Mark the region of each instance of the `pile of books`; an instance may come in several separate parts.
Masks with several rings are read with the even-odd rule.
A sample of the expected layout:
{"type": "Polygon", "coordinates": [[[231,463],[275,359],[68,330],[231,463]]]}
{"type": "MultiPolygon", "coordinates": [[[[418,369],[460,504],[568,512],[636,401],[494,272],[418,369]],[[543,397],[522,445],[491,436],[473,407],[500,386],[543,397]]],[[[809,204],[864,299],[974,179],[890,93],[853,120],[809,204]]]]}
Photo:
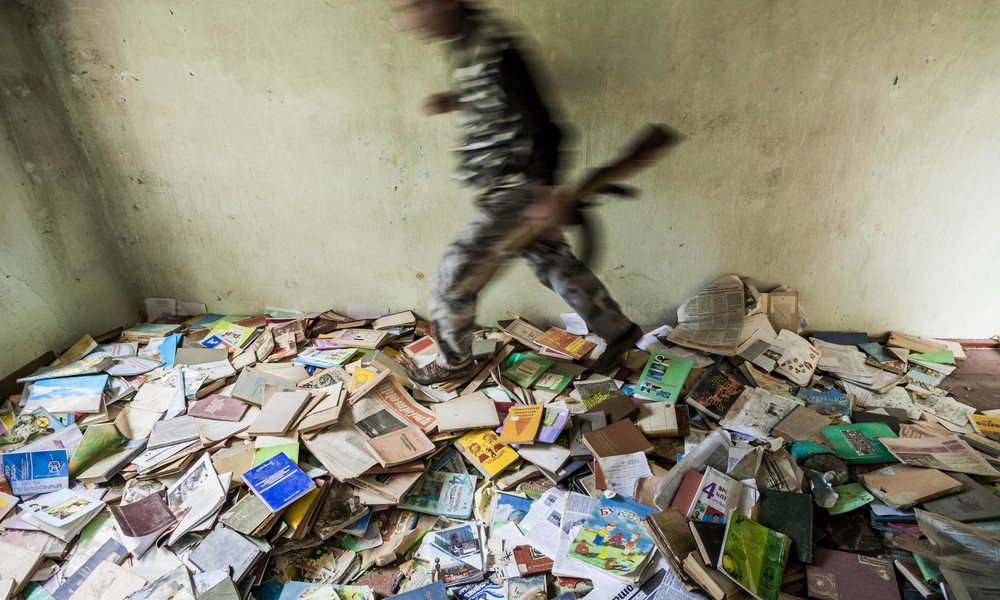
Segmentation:
{"type": "Polygon", "coordinates": [[[84,338],[61,354],[40,357],[0,383],[15,392],[0,407],[0,598],[111,599],[503,599],[832,598],[982,598],[996,595],[1000,532],[1000,412],[980,412],[948,395],[940,385],[965,356],[959,344],[894,332],[873,340],[867,333],[810,331],[796,293],[785,287],[762,293],[749,280],[721,278],[680,307],[676,326],[652,327],[611,373],[593,373],[594,360],[606,346],[573,314],[554,327],[513,315],[480,329],[473,344],[478,369],[463,379],[423,387],[406,373],[437,358],[434,334],[415,312],[351,306],[342,313],[266,309],[259,315],[212,315],[195,303],[149,299],[149,321],[84,338]]]}

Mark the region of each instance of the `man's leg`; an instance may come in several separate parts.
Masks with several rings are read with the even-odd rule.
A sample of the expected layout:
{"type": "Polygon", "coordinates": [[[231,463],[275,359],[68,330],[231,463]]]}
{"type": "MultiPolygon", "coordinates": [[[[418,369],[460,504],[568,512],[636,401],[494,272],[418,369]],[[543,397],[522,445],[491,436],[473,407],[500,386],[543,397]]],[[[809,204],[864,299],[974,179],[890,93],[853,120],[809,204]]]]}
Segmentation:
{"type": "Polygon", "coordinates": [[[607,289],[588,266],[575,257],[567,243],[560,239],[539,241],[523,251],[522,255],[526,258],[539,281],[560,295],[574,311],[584,319],[590,330],[608,342],[607,348],[595,364],[594,371],[602,372],[619,365],[627,351],[641,336],[641,330],[621,312],[620,306],[614,300],[607,289]]]}
{"type": "Polygon", "coordinates": [[[440,263],[434,277],[429,313],[434,335],[440,349],[438,359],[430,366],[410,372],[411,379],[419,383],[431,383],[462,377],[472,367],[472,341],[475,328],[475,312],[478,289],[470,292],[463,284],[482,262],[492,256],[494,249],[519,223],[518,216],[528,196],[520,190],[499,190],[486,195],[479,200],[480,210],[449,248],[440,263]]]}

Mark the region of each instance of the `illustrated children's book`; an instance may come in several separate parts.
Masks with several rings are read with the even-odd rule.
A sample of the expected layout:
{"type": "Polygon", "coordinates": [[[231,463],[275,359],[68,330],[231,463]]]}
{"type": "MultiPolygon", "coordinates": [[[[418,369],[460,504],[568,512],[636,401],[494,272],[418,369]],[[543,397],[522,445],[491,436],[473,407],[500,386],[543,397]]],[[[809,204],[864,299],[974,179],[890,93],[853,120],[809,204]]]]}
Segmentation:
{"type": "Polygon", "coordinates": [[[484,574],[484,563],[478,529],[475,524],[466,524],[427,533],[416,553],[416,557],[431,564],[433,580],[442,582],[448,587],[480,580],[484,574]]]}
{"type": "Polygon", "coordinates": [[[636,386],[633,396],[638,398],[659,401],[676,401],[680,396],[685,380],[693,365],[693,360],[686,358],[678,357],[659,351],[653,351],[648,360],[636,386]]]}
{"type": "Polygon", "coordinates": [[[457,440],[454,447],[467,459],[488,479],[493,477],[504,470],[519,458],[518,452],[506,445],[500,442],[497,434],[488,428],[466,434],[457,440]]]}
{"type": "Polygon", "coordinates": [[[466,474],[437,471],[425,475],[420,489],[405,497],[400,507],[418,512],[458,519],[469,519],[473,506],[473,498],[477,478],[466,474]]]}
{"type": "Polygon", "coordinates": [[[657,511],[624,498],[602,496],[570,545],[569,557],[616,578],[628,581],[635,581],[642,575],[647,560],[655,547],[644,526],[645,516],[657,511]]]}

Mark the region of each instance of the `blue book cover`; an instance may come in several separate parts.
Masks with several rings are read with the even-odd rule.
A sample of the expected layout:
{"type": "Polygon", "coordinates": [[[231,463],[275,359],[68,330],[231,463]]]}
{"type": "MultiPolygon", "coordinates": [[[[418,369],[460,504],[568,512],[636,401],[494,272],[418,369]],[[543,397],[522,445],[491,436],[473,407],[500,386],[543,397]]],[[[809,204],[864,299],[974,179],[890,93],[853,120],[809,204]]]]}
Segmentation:
{"type": "Polygon", "coordinates": [[[448,600],[445,586],[440,580],[430,585],[426,586],[400,594],[391,597],[397,600],[448,600]]]}
{"type": "Polygon", "coordinates": [[[835,344],[849,346],[858,346],[863,344],[867,344],[869,340],[867,332],[813,332],[811,337],[830,343],[835,344]]]}
{"type": "Polygon", "coordinates": [[[68,459],[66,449],[29,452],[15,452],[2,455],[3,474],[7,477],[13,494],[20,496],[40,494],[52,492],[67,488],[69,484],[68,471],[68,459]]]}
{"type": "Polygon", "coordinates": [[[803,400],[806,406],[827,417],[835,424],[843,423],[843,417],[849,417],[851,413],[851,402],[849,398],[836,390],[832,390],[821,392],[800,387],[796,396],[803,400]]]}
{"type": "Polygon", "coordinates": [[[25,406],[25,410],[33,410],[41,407],[50,413],[96,413],[101,411],[102,403],[102,394],[109,381],[109,376],[103,373],[96,375],[88,375],[47,379],[40,379],[32,384],[25,406]]]}
{"type": "Polygon", "coordinates": [[[271,511],[276,511],[290,504],[313,488],[315,484],[285,453],[280,453],[243,474],[243,480],[251,490],[255,494],[268,506],[271,511]]]}
{"type": "Polygon", "coordinates": [[[531,499],[503,492],[498,492],[495,497],[495,502],[492,519],[491,532],[495,532],[499,528],[509,523],[514,523],[520,529],[519,523],[525,517],[533,502],[531,499]]]}
{"type": "Polygon", "coordinates": [[[353,522],[344,527],[342,531],[351,535],[362,536],[367,529],[372,516],[372,511],[369,507],[366,513],[353,522]]]}

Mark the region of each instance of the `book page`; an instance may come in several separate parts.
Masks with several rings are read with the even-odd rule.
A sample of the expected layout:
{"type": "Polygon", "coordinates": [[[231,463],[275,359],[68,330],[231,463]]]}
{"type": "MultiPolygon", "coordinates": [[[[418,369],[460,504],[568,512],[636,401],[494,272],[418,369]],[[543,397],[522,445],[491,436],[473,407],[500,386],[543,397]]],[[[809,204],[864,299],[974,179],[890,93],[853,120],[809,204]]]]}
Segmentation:
{"type": "Polygon", "coordinates": [[[736,276],[728,276],[719,279],[682,305],[678,310],[678,326],[666,337],[670,342],[689,347],[728,356],[734,355],[739,342],[745,316],[744,289],[742,281],[736,276]]]}

